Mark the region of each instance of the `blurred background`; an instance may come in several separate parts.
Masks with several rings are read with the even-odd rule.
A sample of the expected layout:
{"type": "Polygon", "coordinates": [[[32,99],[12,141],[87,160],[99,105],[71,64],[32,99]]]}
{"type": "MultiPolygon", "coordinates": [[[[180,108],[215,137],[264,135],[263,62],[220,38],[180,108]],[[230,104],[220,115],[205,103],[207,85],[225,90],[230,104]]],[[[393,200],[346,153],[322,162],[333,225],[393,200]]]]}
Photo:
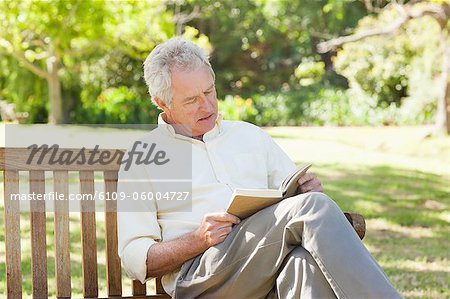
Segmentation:
{"type": "Polygon", "coordinates": [[[177,1],[116,1],[67,0],[63,1],[2,1],[0,8],[0,101],[3,121],[16,120],[27,123],[152,123],[156,121],[157,109],[151,105],[142,76],[142,62],[156,45],[175,35],[180,35],[199,44],[208,52],[217,75],[217,90],[224,116],[229,119],[242,119],[263,126],[300,125],[418,125],[435,123],[439,100],[444,92],[444,57],[448,55],[448,1],[325,0],[321,1],[284,1],[268,0],[234,1],[195,0],[177,1]],[[353,33],[360,36],[351,43],[343,43],[335,47],[324,47],[322,42],[353,33]]]}
{"type": "MultiPolygon", "coordinates": [[[[142,63],[150,51],[158,44],[178,35],[197,43],[207,51],[216,74],[216,84],[221,111],[225,119],[248,121],[265,128],[296,162],[311,161],[328,194],[346,211],[357,211],[366,217],[368,228],[365,244],[380,263],[396,287],[408,298],[450,298],[450,69],[449,0],[412,1],[360,0],[254,0],[104,1],[98,0],[20,1],[0,1],[0,110],[2,123],[107,124],[143,124],[156,123],[158,111],[151,103],[143,78],[142,63]]],[[[80,265],[75,265],[74,284],[81,277],[80,265]]],[[[0,278],[4,281],[4,259],[0,258],[0,278]]],[[[29,225],[21,230],[29,239],[29,225]]],[[[71,218],[76,231],[78,218],[71,218]]],[[[4,246],[0,246],[0,257],[4,255],[4,246]]],[[[23,290],[30,291],[31,285],[25,285],[23,290]]],[[[0,283],[0,294],[6,287],[0,283]]]]}

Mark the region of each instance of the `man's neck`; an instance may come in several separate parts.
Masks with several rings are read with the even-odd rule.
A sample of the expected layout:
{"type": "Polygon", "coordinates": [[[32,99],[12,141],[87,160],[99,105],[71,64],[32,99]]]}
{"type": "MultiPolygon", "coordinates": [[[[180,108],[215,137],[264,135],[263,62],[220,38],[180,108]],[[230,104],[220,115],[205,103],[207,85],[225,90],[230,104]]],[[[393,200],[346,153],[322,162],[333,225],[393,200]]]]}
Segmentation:
{"type": "Polygon", "coordinates": [[[191,138],[198,140],[203,142],[203,136],[205,135],[201,135],[199,136],[191,136],[191,138]]]}
{"type": "Polygon", "coordinates": [[[193,137],[191,132],[191,134],[186,131],[190,131],[188,130],[184,130],[185,126],[181,125],[173,125],[173,123],[167,115],[166,113],[162,113],[162,117],[165,122],[173,127],[176,133],[181,135],[195,139],[201,141],[203,141],[203,137],[204,135],[194,136],[193,137]]]}

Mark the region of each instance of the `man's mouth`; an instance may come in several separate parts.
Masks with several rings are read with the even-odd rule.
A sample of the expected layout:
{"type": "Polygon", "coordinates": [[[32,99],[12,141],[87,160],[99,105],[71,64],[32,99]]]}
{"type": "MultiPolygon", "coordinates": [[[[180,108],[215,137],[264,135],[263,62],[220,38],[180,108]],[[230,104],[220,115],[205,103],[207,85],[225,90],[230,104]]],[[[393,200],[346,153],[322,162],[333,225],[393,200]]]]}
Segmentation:
{"type": "Polygon", "coordinates": [[[199,121],[201,121],[210,120],[210,119],[214,114],[215,113],[209,115],[209,116],[199,119],[199,121]]]}

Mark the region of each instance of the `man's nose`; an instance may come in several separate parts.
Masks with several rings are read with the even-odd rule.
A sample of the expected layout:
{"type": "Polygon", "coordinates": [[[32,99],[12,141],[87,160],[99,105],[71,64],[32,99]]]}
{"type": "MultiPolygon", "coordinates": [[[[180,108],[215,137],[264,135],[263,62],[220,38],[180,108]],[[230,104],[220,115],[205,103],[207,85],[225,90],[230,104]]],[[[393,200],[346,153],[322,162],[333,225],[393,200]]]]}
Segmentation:
{"type": "Polygon", "coordinates": [[[212,110],[213,106],[212,102],[210,97],[204,94],[201,94],[200,97],[200,107],[202,110],[206,110],[208,111],[212,110]]]}

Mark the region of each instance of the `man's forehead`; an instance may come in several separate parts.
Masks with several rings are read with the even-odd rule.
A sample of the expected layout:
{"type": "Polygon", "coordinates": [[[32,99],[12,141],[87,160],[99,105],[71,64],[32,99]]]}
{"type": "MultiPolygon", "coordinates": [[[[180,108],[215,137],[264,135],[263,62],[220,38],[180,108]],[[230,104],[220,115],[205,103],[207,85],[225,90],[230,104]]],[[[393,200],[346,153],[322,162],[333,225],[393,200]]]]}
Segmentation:
{"type": "Polygon", "coordinates": [[[189,93],[186,89],[186,93],[183,96],[185,100],[197,97],[201,93],[206,91],[209,90],[214,87],[214,83],[213,81],[210,85],[205,88],[194,88],[189,91],[189,93]]]}
{"type": "Polygon", "coordinates": [[[188,69],[183,69],[175,68],[171,69],[171,74],[172,80],[179,81],[182,83],[187,81],[191,81],[200,78],[204,79],[209,78],[213,79],[211,73],[209,69],[206,65],[202,65],[202,66],[190,70],[188,69]]]}
{"type": "Polygon", "coordinates": [[[196,96],[200,93],[206,91],[214,86],[214,80],[208,68],[205,66],[192,71],[173,70],[172,75],[172,83],[173,91],[183,97],[187,97],[196,96]]]}

